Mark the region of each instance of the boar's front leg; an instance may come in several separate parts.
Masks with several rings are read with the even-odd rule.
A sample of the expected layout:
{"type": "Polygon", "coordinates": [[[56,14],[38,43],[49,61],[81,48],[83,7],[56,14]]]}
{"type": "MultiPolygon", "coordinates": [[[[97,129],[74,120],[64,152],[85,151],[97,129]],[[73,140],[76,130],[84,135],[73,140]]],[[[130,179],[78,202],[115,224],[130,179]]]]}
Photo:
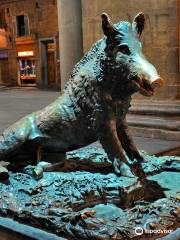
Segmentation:
{"type": "Polygon", "coordinates": [[[128,165],[130,165],[129,164],[123,152],[123,149],[120,141],[119,140],[117,132],[116,121],[115,119],[111,120],[110,120],[104,124],[104,126],[102,130],[102,135],[101,133],[100,141],[110,160],[112,161],[114,169],[117,174],[120,174],[121,162],[122,161],[128,165]]]}
{"type": "Polygon", "coordinates": [[[130,160],[134,161],[132,160],[136,159],[139,162],[143,162],[144,160],[142,156],[140,154],[133,140],[127,123],[125,119],[124,121],[117,124],[117,128],[118,136],[125,151],[130,160]]]}
{"type": "Polygon", "coordinates": [[[142,170],[141,162],[145,162],[144,158],[141,156],[139,152],[134,143],[129,130],[127,122],[125,120],[122,122],[117,124],[117,130],[118,136],[125,151],[130,160],[132,160],[133,161],[130,167],[131,169],[135,174],[137,176],[141,179],[144,180],[145,178],[145,173],[143,169],[142,170]]]}

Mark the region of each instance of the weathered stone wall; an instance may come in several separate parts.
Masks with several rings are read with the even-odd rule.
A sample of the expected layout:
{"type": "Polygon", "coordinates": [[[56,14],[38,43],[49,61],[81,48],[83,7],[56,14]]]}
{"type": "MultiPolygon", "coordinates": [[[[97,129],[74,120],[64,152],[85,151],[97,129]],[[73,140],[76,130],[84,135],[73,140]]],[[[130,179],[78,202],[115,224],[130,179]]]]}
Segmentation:
{"type": "MultiPolygon", "coordinates": [[[[103,11],[107,12],[111,17],[114,23],[120,20],[132,20],[135,15],[140,11],[143,11],[146,15],[147,20],[146,23],[146,27],[142,39],[144,52],[147,57],[157,68],[162,77],[165,79],[165,86],[160,90],[154,98],[161,99],[177,99],[179,94],[180,86],[178,74],[179,74],[178,63],[179,56],[178,55],[179,46],[178,41],[178,0],[108,0],[82,0],[83,12],[83,33],[84,51],[86,52],[95,41],[102,37],[101,24],[101,20],[100,16],[103,11]]],[[[142,98],[139,94],[135,97],[142,98]]]]}

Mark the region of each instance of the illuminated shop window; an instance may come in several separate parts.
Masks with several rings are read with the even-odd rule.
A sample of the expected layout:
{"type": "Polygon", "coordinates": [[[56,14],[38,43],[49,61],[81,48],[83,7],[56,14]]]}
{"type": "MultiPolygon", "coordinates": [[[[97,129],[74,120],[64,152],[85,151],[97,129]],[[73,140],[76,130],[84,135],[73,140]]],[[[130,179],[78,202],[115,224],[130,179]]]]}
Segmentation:
{"type": "Polygon", "coordinates": [[[22,84],[34,84],[36,81],[36,73],[35,60],[33,59],[19,59],[19,72],[21,83],[22,84]]]}

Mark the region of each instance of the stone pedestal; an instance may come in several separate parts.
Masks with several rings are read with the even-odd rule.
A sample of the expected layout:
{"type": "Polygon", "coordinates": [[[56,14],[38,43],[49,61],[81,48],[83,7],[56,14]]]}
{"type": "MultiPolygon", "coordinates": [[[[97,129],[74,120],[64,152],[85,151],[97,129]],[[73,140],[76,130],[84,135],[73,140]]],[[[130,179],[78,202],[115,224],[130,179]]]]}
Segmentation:
{"type": "MultiPolygon", "coordinates": [[[[136,177],[127,178],[129,177],[118,176],[113,173],[112,164],[103,150],[99,148],[91,146],[67,153],[67,158],[59,169],[54,172],[44,172],[43,177],[39,180],[33,178],[30,170],[35,166],[27,166],[23,172],[10,173],[9,181],[4,182],[0,182],[0,240],[3,233],[7,240],[9,233],[12,233],[13,237],[17,235],[19,238],[11,238],[11,240],[22,239],[20,236],[24,235],[24,239],[33,239],[37,240],[46,239],[60,240],[59,237],[67,239],[90,240],[111,239],[122,240],[126,239],[135,240],[149,240],[160,239],[164,235],[168,235],[169,239],[178,239],[169,234],[177,234],[176,230],[180,227],[179,189],[180,165],[180,160],[176,157],[157,157],[144,154],[144,157],[148,162],[141,164],[148,178],[141,184],[136,177]],[[137,236],[136,231],[140,228],[142,232],[140,237],[137,236]],[[14,220],[26,224],[28,227],[17,224],[14,220]],[[49,233],[57,235],[49,238],[49,233]],[[44,233],[37,228],[47,231],[48,233],[44,233]],[[170,232],[163,230],[171,230],[170,232]]],[[[14,161],[19,166],[19,161],[14,161]]]]}

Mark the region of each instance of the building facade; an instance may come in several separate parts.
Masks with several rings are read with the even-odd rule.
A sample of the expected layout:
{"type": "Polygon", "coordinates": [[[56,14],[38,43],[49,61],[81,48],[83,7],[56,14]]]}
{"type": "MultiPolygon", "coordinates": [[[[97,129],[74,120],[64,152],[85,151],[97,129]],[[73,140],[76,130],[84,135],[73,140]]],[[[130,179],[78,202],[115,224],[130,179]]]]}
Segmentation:
{"type": "MultiPolygon", "coordinates": [[[[5,29],[0,29],[0,84],[4,84],[2,83],[10,81],[9,80],[9,74],[8,67],[9,69],[8,62],[8,57],[7,44],[7,40],[6,33],[5,29]]],[[[1,25],[3,24],[1,23],[0,23],[1,25]]]]}
{"type": "MultiPolygon", "coordinates": [[[[24,86],[34,86],[58,88],[60,87],[60,81],[59,39],[58,19],[57,12],[57,4],[56,0],[22,0],[0,0],[0,29],[5,32],[6,38],[6,46],[1,50],[0,59],[1,65],[6,61],[6,71],[8,74],[5,79],[4,74],[1,73],[1,79],[2,83],[6,84],[24,86]]],[[[1,67],[1,71],[5,68],[1,67]]]]}

